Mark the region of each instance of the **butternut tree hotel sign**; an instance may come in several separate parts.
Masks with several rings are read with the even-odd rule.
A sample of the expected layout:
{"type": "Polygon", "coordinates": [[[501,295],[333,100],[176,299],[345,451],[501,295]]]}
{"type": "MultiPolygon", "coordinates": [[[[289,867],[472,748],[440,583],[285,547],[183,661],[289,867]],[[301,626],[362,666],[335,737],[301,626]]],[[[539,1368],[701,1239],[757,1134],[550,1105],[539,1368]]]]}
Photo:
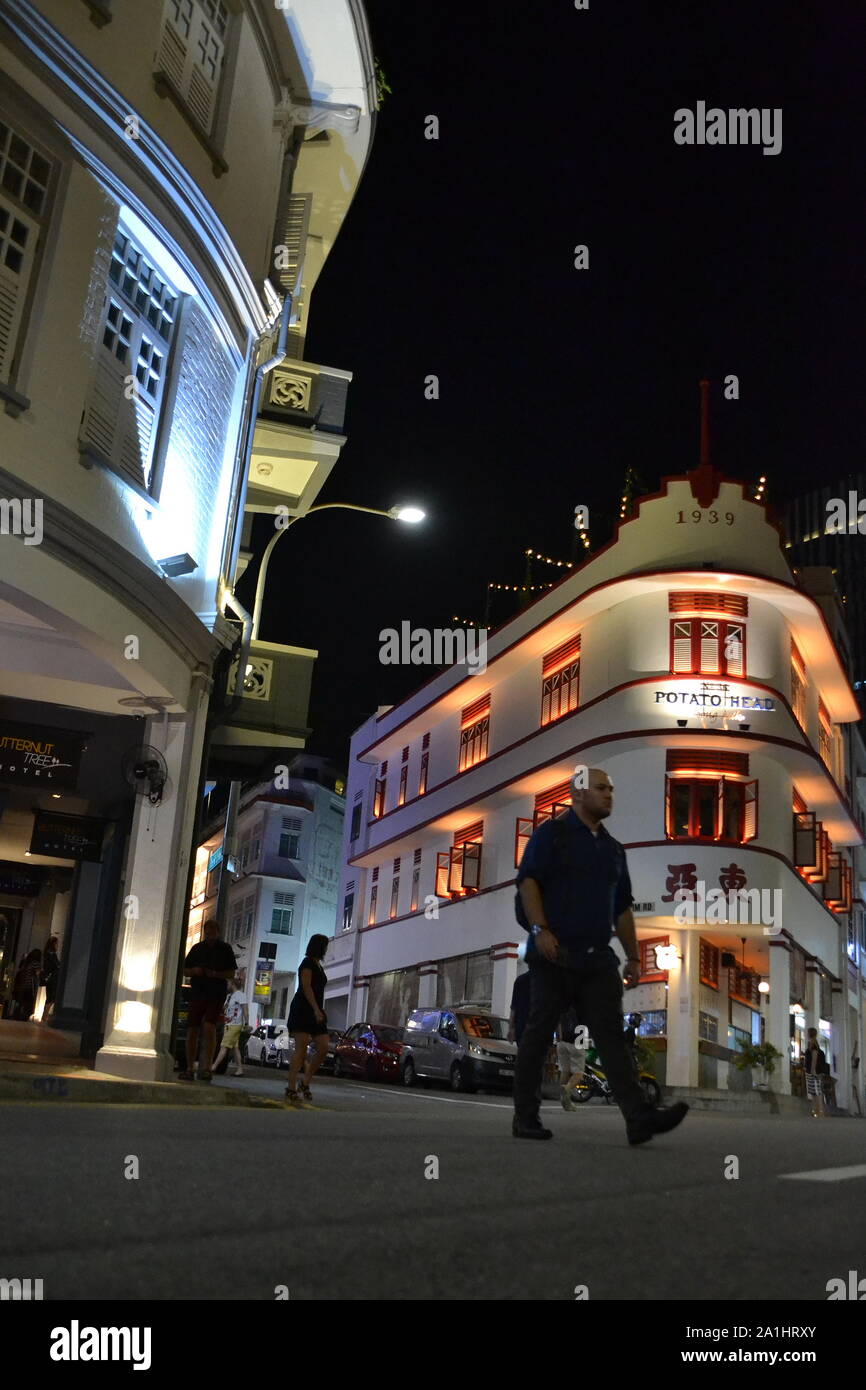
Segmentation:
{"type": "Polygon", "coordinates": [[[51,785],[54,789],[76,789],[81,756],[87,742],[87,735],[52,727],[17,723],[0,719],[0,783],[20,785],[51,785]]]}

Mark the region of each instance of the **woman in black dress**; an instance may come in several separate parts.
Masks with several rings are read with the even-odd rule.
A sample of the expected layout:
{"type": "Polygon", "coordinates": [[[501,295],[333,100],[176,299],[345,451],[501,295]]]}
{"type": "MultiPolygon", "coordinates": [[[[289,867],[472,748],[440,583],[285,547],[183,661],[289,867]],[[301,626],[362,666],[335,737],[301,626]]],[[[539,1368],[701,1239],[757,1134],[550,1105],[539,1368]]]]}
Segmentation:
{"type": "Polygon", "coordinates": [[[290,1007],[287,1026],[295,1044],[289,1070],[286,1098],[291,1105],[298,1106],[304,1101],[312,1101],[309,1083],[325,1058],[329,1042],[326,1016],[323,1009],[324,990],[327,979],[321,963],[329,944],[329,937],[317,933],[309,940],[306,955],[299,968],[299,985],[290,1007]],[[316,1044],[312,1058],[307,1058],[307,1049],[312,1038],[316,1044]],[[306,1059],[304,1078],[298,1083],[298,1074],[306,1059]]]}

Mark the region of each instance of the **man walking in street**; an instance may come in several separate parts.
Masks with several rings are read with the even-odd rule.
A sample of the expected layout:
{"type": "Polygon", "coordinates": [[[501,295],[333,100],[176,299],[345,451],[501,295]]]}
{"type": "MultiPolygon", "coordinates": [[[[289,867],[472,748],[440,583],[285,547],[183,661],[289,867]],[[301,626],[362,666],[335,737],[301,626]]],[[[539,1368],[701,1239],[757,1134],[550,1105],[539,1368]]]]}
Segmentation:
{"type": "Polygon", "coordinates": [[[540,824],[524,852],[517,878],[521,902],[530,929],[526,955],[532,977],[530,1014],[518,1051],[515,1074],[513,1135],[520,1138],[551,1139],[552,1131],[543,1127],[539,1117],[539,1086],[544,1060],[558,1019],[571,1004],[593,1038],[608,1080],[625,1120],[629,1144],[638,1145],[678,1125],[689,1109],[682,1101],[669,1108],[650,1106],[643,1096],[623,1032],[622,1003],[623,985],[610,940],[614,927],[626,954],[625,985],[631,989],[639,983],[640,971],[629,874],[624,849],[602,826],[613,807],[613,785],[602,769],[580,769],[572,781],[572,808],[560,817],[540,824]]]}
{"type": "Polygon", "coordinates": [[[227,990],[227,982],[235,977],[237,969],[236,958],[230,946],[220,938],[217,919],[208,919],[203,925],[204,939],[192,947],[184,960],[184,973],[191,977],[187,1040],[187,1069],[179,1073],[179,1080],[192,1082],[198,1050],[200,1029],[203,1024],[205,1045],[205,1066],[199,1073],[199,1080],[210,1081],[212,1074],[211,1068],[216,1047],[216,1024],[222,1013],[227,990]]]}

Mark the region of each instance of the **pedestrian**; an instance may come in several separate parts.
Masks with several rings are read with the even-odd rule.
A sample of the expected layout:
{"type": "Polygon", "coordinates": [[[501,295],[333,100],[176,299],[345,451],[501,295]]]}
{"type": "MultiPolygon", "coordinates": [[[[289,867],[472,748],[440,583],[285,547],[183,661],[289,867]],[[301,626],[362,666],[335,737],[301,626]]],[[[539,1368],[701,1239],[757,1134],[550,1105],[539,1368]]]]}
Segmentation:
{"type": "Polygon", "coordinates": [[[239,1040],[243,1029],[248,1026],[248,1008],[246,998],[242,991],[241,976],[236,976],[232,982],[233,990],[226,999],[223,1010],[224,1030],[219,1051],[213,1065],[213,1070],[217,1071],[223,1060],[230,1052],[234,1052],[235,1067],[232,1074],[237,1077],[244,1076],[239,1040]]]}
{"type": "Polygon", "coordinates": [[[561,1086],[561,1103],[564,1110],[573,1112],[578,1107],[573,1095],[574,1088],[585,1081],[586,1050],[583,1042],[586,1030],[578,1025],[576,1014],[572,1005],[565,1011],[560,1019],[557,1029],[557,1049],[561,1086]]]}
{"type": "Polygon", "coordinates": [[[824,1078],[830,1073],[825,1053],[819,1044],[817,1030],[813,1027],[807,1030],[807,1043],[803,1061],[806,1083],[806,1094],[812,1103],[811,1108],[813,1116],[827,1116],[827,1110],[824,1078]]]}
{"type": "Polygon", "coordinates": [[[41,950],[33,949],[24,958],[19,966],[13,986],[13,999],[15,1003],[15,1017],[20,1021],[29,1021],[34,1012],[41,978],[41,950]]]}
{"type": "Polygon", "coordinates": [[[288,1030],[294,1040],[294,1044],[285,1096],[291,1106],[298,1107],[305,1101],[312,1101],[310,1082],[326,1057],[329,1041],[326,1016],[323,1009],[324,991],[327,980],[321,961],[327,951],[330,939],[321,933],[310,937],[305,957],[299,968],[299,986],[291,1002],[287,1023],[288,1030]],[[316,1044],[312,1059],[306,1056],[311,1039],[316,1044]],[[298,1082],[298,1075],[304,1065],[304,1076],[298,1082]]]}
{"type": "Polygon", "coordinates": [[[530,975],[528,969],[516,977],[512,992],[508,1027],[507,1040],[519,1044],[525,1027],[529,1012],[530,996],[530,975]]]}
{"type": "Polygon", "coordinates": [[[227,990],[227,982],[236,976],[237,964],[234,953],[230,946],[220,938],[220,927],[216,919],[210,918],[203,923],[203,939],[191,948],[184,961],[184,973],[191,977],[187,1040],[187,1069],[178,1073],[178,1079],[182,1081],[194,1081],[194,1068],[198,1054],[200,1029],[204,1029],[205,1065],[199,1073],[199,1080],[210,1081],[212,1076],[212,1065],[216,1044],[216,1024],[222,1013],[227,990]]]}
{"type": "Polygon", "coordinates": [[[59,966],[58,937],[54,935],[47,940],[43,956],[42,981],[46,990],[46,997],[42,1017],[44,1022],[53,1013],[59,974],[59,966]]]}
{"type": "Polygon", "coordinates": [[[541,1071],[556,1021],[571,1004],[594,1040],[609,1084],[625,1120],[628,1142],[636,1146],[680,1124],[689,1107],[681,1101],[669,1108],[650,1106],[642,1093],[624,1035],[622,1011],[623,984],[610,939],[615,929],[626,956],[625,983],[629,989],[639,984],[640,972],[630,881],[624,849],[602,826],[613,808],[613,785],[604,769],[580,769],[572,780],[572,808],[542,823],[534,832],[524,853],[516,881],[528,928],[527,956],[532,976],[530,1014],[519,1048],[515,1071],[513,1136],[549,1140],[554,1134],[540,1122],[538,1092],[541,1071]]]}

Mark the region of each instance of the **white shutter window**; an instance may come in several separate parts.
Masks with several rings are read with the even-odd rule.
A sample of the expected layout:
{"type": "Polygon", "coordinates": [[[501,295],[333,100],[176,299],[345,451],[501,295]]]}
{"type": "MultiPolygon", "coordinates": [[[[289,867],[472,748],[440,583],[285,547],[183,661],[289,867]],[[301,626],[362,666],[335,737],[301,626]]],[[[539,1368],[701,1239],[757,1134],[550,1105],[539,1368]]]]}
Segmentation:
{"type": "Polygon", "coordinates": [[[726,664],[726,670],[728,674],[741,677],[745,675],[744,658],[745,629],[743,624],[736,624],[728,623],[725,642],[726,664]]]}
{"type": "Polygon", "coordinates": [[[166,0],[162,29],[156,63],[157,68],[165,72],[180,95],[186,102],[192,115],[205,133],[209,134],[212,126],[220,74],[224,56],[229,13],[223,0],[166,0]]]}
{"type": "Polygon", "coordinates": [[[673,625],[673,673],[686,673],[692,670],[692,625],[690,621],[675,621],[673,625]]]}
{"type": "Polygon", "coordinates": [[[700,672],[708,674],[716,674],[720,672],[719,633],[719,621],[701,621],[700,637],[700,672]]]}
{"type": "Polygon", "coordinates": [[[25,300],[36,256],[41,218],[45,212],[51,166],[18,131],[4,122],[0,122],[0,380],[9,379],[23,314],[25,300]]]}
{"type": "Polygon", "coordinates": [[[139,486],[150,487],[157,418],[165,384],[179,294],[167,283],[121,226],[116,234],[103,313],[101,342],[81,433],[82,441],[93,445],[101,455],[139,486]]]}

